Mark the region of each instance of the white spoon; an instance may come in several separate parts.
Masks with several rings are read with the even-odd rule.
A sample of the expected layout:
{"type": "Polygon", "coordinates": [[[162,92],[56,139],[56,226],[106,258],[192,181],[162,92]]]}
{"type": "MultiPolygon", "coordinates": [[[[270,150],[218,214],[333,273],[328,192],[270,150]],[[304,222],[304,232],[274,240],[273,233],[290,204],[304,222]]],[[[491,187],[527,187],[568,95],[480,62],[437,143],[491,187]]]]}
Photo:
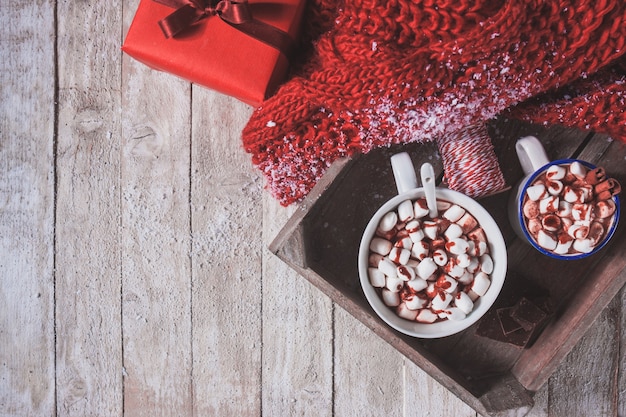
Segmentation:
{"type": "Polygon", "coordinates": [[[435,219],[438,215],[437,204],[436,200],[435,183],[435,176],[433,166],[429,163],[424,163],[421,167],[420,171],[422,186],[424,187],[427,204],[429,210],[429,214],[430,218],[435,219]]]}

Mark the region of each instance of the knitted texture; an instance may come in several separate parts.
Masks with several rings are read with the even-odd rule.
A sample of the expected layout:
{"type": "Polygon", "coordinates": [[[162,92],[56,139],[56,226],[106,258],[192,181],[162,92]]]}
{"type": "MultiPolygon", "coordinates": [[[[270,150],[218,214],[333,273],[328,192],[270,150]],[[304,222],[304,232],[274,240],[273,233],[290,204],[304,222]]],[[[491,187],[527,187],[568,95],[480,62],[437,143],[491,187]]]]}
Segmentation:
{"type": "MultiPolygon", "coordinates": [[[[244,147],[266,178],[270,190],[285,206],[302,199],[330,165],[339,158],[398,143],[438,141],[448,179],[455,160],[456,141],[469,136],[462,132],[501,114],[541,123],[557,123],[605,132],[626,141],[624,105],[626,82],[622,56],[626,51],[626,3],[621,0],[603,0],[584,2],[572,0],[443,0],[347,0],[339,3],[326,0],[318,0],[310,3],[305,19],[303,56],[289,80],[252,115],[242,134],[244,147]]],[[[485,164],[473,164],[474,169],[483,169],[496,159],[488,144],[484,144],[485,164]]],[[[459,189],[466,192],[461,178],[459,189]]]]}

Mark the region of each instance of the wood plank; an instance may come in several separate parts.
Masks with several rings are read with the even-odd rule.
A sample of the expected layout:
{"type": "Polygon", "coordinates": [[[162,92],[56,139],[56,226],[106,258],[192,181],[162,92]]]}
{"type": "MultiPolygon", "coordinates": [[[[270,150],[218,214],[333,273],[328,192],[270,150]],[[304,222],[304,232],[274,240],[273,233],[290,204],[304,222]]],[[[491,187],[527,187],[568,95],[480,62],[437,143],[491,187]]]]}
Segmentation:
{"type": "Polygon", "coordinates": [[[405,403],[404,416],[421,416],[434,415],[438,416],[473,417],[479,417],[478,413],[468,405],[460,398],[456,396],[448,389],[435,380],[415,364],[407,359],[403,359],[404,369],[404,393],[405,403]]]}
{"type": "Polygon", "coordinates": [[[565,358],[549,380],[549,393],[550,399],[548,411],[549,415],[562,416],[585,416],[589,415],[604,416],[611,416],[618,415],[616,399],[617,395],[615,380],[618,370],[619,350],[620,300],[614,299],[607,308],[603,310],[601,316],[593,322],[587,333],[565,358]]]}
{"type": "MultiPolygon", "coordinates": [[[[122,62],[123,79],[122,102],[121,197],[122,327],[124,378],[124,414],[129,416],[192,415],[192,325],[190,182],[191,93],[190,84],[168,74],[154,71],[124,55],[122,62]]],[[[124,8],[124,34],[129,25],[137,5],[136,0],[124,8]]]]}
{"type": "Polygon", "coordinates": [[[623,348],[626,344],[626,333],[624,330],[624,323],[626,323],[626,286],[620,292],[616,298],[618,299],[619,312],[617,329],[616,329],[619,346],[619,351],[617,359],[618,363],[616,373],[614,376],[614,383],[615,385],[614,396],[612,400],[616,405],[616,413],[620,416],[626,415],[626,349],[623,348]]]}
{"type": "Polygon", "coordinates": [[[54,245],[54,181],[55,85],[54,81],[55,51],[54,1],[37,2],[18,1],[0,6],[0,133],[0,238],[0,338],[0,415],[7,416],[54,415],[55,411],[54,245]]]}
{"type": "MultiPolygon", "coordinates": [[[[333,324],[335,306],[327,296],[305,280],[295,271],[265,248],[263,252],[263,309],[263,346],[262,385],[263,415],[274,416],[310,415],[313,411],[316,416],[333,416],[333,368],[335,330],[333,324]]],[[[299,208],[295,206],[284,208],[272,197],[264,192],[263,207],[263,240],[266,246],[276,235],[287,219],[299,208]]]]}
{"type": "Polygon", "coordinates": [[[375,337],[368,328],[341,309],[337,309],[335,313],[335,381],[334,385],[335,395],[334,414],[342,415],[400,416],[404,414],[404,397],[405,381],[403,357],[391,346],[379,338],[375,337]]]}
{"type": "Polygon", "coordinates": [[[121,26],[121,1],[94,4],[89,7],[76,7],[70,3],[58,3],[58,44],[59,102],[57,162],[56,284],[57,354],[57,412],[59,416],[105,414],[113,416],[122,415],[122,350],[120,335],[120,200],[120,142],[121,126],[119,121],[121,72],[118,38],[93,35],[113,31],[119,33],[121,26]]]}
{"type": "Polygon", "coordinates": [[[199,87],[193,87],[191,192],[192,212],[191,225],[192,229],[193,383],[193,397],[194,415],[255,416],[261,414],[261,371],[262,337],[261,333],[262,249],[261,235],[263,216],[260,181],[238,143],[240,132],[252,109],[237,101],[199,87]]]}

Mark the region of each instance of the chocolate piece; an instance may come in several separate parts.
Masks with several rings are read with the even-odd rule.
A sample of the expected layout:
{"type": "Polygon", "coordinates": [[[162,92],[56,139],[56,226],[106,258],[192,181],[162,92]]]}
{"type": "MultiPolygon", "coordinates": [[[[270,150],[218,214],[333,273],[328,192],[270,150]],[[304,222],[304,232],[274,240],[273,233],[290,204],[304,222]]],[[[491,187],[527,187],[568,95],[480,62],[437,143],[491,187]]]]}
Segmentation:
{"type": "Polygon", "coordinates": [[[513,308],[509,307],[507,308],[501,308],[496,310],[497,316],[502,330],[504,335],[507,335],[522,328],[521,324],[516,321],[511,317],[511,313],[513,308]]]}
{"type": "Polygon", "coordinates": [[[518,302],[511,310],[511,319],[518,323],[522,327],[526,330],[530,331],[542,324],[544,320],[549,316],[535,304],[526,298],[524,297],[518,301],[518,302]]]}
{"type": "Polygon", "coordinates": [[[498,316],[498,311],[492,309],[485,314],[481,320],[476,330],[476,335],[515,346],[524,347],[529,343],[533,332],[524,330],[520,325],[518,329],[505,334],[503,331],[502,324],[498,316]]]}
{"type": "Polygon", "coordinates": [[[547,290],[527,280],[521,278],[511,271],[507,277],[507,281],[498,299],[492,308],[479,321],[475,331],[475,335],[523,348],[529,347],[539,336],[553,313],[552,304],[547,290]],[[527,326],[528,330],[523,327],[517,320],[521,321],[527,326]],[[546,316],[537,321],[542,316],[546,316]]]}

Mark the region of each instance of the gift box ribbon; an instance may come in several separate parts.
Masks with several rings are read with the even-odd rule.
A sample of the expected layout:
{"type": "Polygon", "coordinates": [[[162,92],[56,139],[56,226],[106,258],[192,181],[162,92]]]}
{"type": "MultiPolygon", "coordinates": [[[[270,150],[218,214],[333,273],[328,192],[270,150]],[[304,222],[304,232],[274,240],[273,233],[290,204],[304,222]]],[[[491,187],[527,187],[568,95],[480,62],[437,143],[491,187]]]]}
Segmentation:
{"type": "Polygon", "coordinates": [[[158,22],[165,37],[170,38],[174,37],[199,21],[210,16],[219,16],[223,21],[242,32],[277,49],[288,57],[294,48],[294,41],[288,33],[254,18],[247,0],[240,1],[226,0],[217,1],[213,0],[206,1],[198,0],[154,0],[154,1],[177,10],[158,22]]]}

